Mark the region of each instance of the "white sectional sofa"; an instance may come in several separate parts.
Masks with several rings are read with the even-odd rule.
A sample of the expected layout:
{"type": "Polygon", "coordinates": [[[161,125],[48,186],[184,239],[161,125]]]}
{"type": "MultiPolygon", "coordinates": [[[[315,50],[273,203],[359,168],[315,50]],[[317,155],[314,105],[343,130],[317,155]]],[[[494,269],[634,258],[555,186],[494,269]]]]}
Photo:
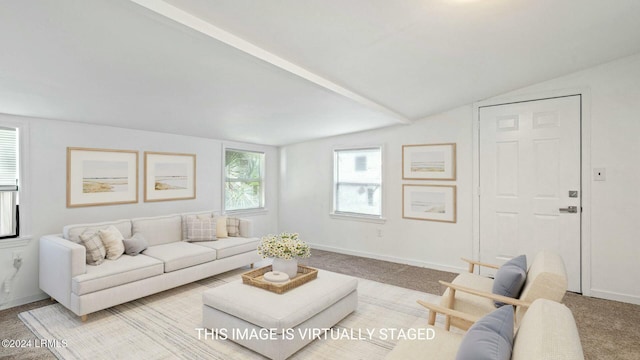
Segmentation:
{"type": "Polygon", "coordinates": [[[40,288],[54,299],[84,320],[88,314],[136,299],[257,262],[261,259],[256,250],[260,239],[252,237],[252,228],[250,220],[240,219],[240,236],[223,238],[214,241],[186,242],[186,217],[192,215],[214,215],[212,211],[119,220],[99,223],[66,225],[61,234],[43,236],[40,240],[39,272],[40,288]],[[115,260],[106,260],[98,266],[86,265],[86,250],[78,238],[87,229],[102,229],[110,225],[116,226],[125,239],[138,232],[147,240],[149,247],[137,256],[123,255],[115,260]]]}

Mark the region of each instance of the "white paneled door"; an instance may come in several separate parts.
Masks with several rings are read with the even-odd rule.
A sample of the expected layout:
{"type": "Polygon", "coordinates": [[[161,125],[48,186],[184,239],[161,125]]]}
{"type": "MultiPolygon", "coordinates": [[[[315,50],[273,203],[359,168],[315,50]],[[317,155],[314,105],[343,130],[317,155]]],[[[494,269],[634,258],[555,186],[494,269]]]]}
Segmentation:
{"type": "MultiPolygon", "coordinates": [[[[555,251],[561,255],[565,263],[569,279],[569,291],[581,292],[581,149],[581,98],[577,95],[483,107],[479,107],[480,227],[480,260],[500,264],[514,256],[526,253],[529,266],[537,252],[544,249],[555,251]]],[[[482,274],[491,274],[486,269],[482,269],[482,274]]]]}

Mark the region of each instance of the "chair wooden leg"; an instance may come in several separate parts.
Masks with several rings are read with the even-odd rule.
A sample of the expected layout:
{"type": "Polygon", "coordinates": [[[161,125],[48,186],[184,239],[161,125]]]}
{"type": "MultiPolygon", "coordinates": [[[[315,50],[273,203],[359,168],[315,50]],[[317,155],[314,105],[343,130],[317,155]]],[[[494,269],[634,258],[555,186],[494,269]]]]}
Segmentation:
{"type": "Polygon", "coordinates": [[[429,312],[429,316],[428,323],[429,325],[433,325],[435,324],[436,316],[436,312],[430,310],[429,312]]]}
{"type": "Polygon", "coordinates": [[[86,315],[82,315],[81,317],[81,321],[83,322],[86,322],[88,318],[88,315],[84,314],[86,315]]]}
{"type": "MultiPolygon", "coordinates": [[[[455,296],[455,289],[449,288],[449,296],[447,306],[450,310],[454,308],[455,296]]],[[[450,330],[451,320],[451,318],[448,314],[445,318],[445,330],[448,331],[450,330]]]]}

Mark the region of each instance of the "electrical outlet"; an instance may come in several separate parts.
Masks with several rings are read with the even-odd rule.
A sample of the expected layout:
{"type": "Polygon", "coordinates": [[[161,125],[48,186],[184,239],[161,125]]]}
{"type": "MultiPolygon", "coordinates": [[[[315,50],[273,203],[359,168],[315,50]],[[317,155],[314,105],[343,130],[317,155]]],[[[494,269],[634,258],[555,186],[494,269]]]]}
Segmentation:
{"type": "Polygon", "coordinates": [[[22,251],[15,251],[14,250],[12,259],[15,260],[22,260],[22,251]]]}
{"type": "Polygon", "coordinates": [[[377,235],[378,237],[382,237],[382,229],[377,229],[377,235]]]}

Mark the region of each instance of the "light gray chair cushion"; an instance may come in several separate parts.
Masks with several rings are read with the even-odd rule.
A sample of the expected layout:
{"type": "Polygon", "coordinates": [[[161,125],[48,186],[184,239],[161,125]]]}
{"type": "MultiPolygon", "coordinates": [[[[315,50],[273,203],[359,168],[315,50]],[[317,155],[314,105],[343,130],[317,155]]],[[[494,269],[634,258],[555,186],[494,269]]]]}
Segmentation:
{"type": "MultiPolygon", "coordinates": [[[[493,284],[492,291],[495,294],[513,298],[518,298],[526,279],[527,273],[527,264],[525,255],[521,255],[511,259],[500,267],[496,273],[493,284]]],[[[505,305],[501,302],[495,300],[495,305],[498,307],[505,305]]]]}
{"type": "Polygon", "coordinates": [[[512,306],[507,305],[495,310],[479,320],[473,325],[469,329],[461,341],[460,346],[456,355],[456,360],[510,360],[513,346],[514,322],[514,312],[512,306]]]}

